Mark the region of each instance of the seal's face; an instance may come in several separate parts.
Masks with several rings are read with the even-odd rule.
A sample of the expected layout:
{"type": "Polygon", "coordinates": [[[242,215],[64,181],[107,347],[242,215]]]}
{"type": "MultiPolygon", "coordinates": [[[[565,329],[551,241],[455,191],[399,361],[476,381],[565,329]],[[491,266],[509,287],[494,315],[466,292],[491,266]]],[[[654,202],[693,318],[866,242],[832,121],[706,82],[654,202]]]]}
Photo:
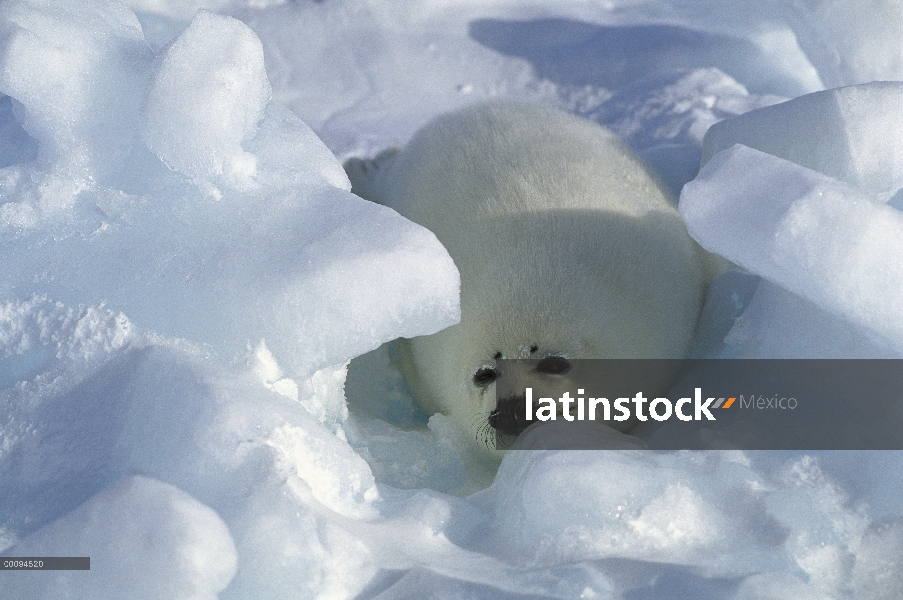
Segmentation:
{"type": "MultiPolygon", "coordinates": [[[[539,397],[559,397],[566,391],[576,391],[574,376],[580,372],[569,357],[575,353],[576,347],[566,348],[559,344],[550,345],[548,350],[536,342],[489,352],[462,352],[463,340],[475,340],[476,332],[465,321],[438,334],[404,341],[401,347],[402,357],[401,366],[426,412],[441,412],[468,430],[480,445],[491,452],[507,446],[502,439],[513,439],[527,427],[523,390],[530,386],[539,397]]],[[[500,337],[490,328],[481,327],[487,344],[499,341],[500,337]]],[[[478,341],[475,346],[484,346],[478,341]]]]}
{"type": "MultiPolygon", "coordinates": [[[[507,336],[485,321],[468,319],[437,334],[406,340],[401,347],[401,366],[417,398],[428,413],[441,412],[462,428],[481,446],[492,453],[507,447],[530,423],[526,419],[524,389],[531,387],[535,404],[539,398],[559,399],[566,391],[574,396],[592,374],[586,372],[588,364],[573,357],[610,357],[613,351],[592,343],[605,337],[591,327],[585,327],[583,336],[570,326],[576,321],[565,316],[559,319],[545,319],[546,326],[536,324],[539,319],[527,318],[520,322],[536,330],[534,341],[523,344],[504,344],[504,340],[526,338],[509,331],[507,336]],[[553,340],[552,332],[559,336],[553,340]]],[[[612,422],[611,426],[625,433],[633,426],[634,422],[612,422]]],[[[511,321],[502,324],[510,327],[511,321]]]]}
{"type": "MultiPolygon", "coordinates": [[[[533,398],[530,415],[535,414],[538,398],[549,398],[556,400],[569,392],[574,399],[584,390],[597,387],[593,379],[600,376],[595,367],[583,361],[573,360],[563,356],[541,354],[537,345],[531,345],[529,359],[503,360],[501,353],[496,353],[494,366],[481,366],[472,377],[473,386],[481,393],[481,400],[494,407],[487,414],[484,410],[480,415],[477,438],[486,447],[500,449],[506,448],[528,427],[537,421],[527,418],[524,389],[532,388],[533,398]]],[[[636,425],[636,421],[632,418],[625,421],[610,421],[605,424],[622,433],[627,433],[636,425]]],[[[556,404],[556,415],[562,416],[562,407],[556,404]]],[[[606,381],[610,385],[616,382],[606,381]]]]}

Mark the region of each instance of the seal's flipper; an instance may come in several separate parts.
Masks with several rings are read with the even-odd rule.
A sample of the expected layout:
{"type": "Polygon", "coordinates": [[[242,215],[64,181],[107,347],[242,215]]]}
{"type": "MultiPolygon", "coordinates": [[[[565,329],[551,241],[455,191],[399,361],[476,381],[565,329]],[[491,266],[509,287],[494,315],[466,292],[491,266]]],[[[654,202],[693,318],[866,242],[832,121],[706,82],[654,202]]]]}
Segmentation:
{"type": "Polygon", "coordinates": [[[395,158],[399,152],[398,147],[385,150],[371,159],[350,158],[342,165],[352,185],[352,193],[360,197],[377,203],[381,203],[379,199],[372,194],[374,181],[380,171],[386,168],[395,158]]]}

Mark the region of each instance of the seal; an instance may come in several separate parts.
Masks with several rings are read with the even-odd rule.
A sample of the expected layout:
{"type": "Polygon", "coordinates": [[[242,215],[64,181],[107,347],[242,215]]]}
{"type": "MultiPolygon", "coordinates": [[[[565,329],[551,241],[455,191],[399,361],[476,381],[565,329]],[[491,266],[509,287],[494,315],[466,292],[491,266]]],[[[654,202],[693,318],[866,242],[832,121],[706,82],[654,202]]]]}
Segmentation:
{"type": "MultiPolygon", "coordinates": [[[[401,341],[399,367],[418,401],[427,413],[444,413],[494,453],[498,435],[516,435],[525,427],[514,411],[524,405],[515,399],[496,403],[495,387],[501,378],[518,379],[552,397],[568,387],[574,358],[683,358],[687,351],[705,293],[707,275],[701,249],[692,241],[672,201],[642,163],[613,133],[591,122],[546,106],[490,102],[437,118],[417,132],[404,150],[390,150],[370,161],[351,159],[345,165],[354,193],[387,206],[432,231],[448,250],[461,275],[461,322],[435,334],[401,341]],[[505,358],[532,359],[524,369],[499,364],[505,358]]],[[[623,422],[616,428],[627,432],[635,423],[623,422]]]]}

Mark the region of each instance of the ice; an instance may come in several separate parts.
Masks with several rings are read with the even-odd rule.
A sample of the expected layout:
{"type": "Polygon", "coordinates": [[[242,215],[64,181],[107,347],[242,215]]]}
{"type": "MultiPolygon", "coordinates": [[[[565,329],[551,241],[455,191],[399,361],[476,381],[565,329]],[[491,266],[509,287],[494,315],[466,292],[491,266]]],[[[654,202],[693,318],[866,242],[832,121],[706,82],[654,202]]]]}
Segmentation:
{"type": "Polygon", "coordinates": [[[703,167],[699,177],[684,188],[680,208],[693,236],[705,247],[764,277],[749,305],[725,339],[725,356],[756,358],[865,358],[900,357],[903,341],[898,316],[903,303],[903,273],[898,241],[903,229],[898,197],[903,181],[903,84],[892,82],[876,82],[813,93],[717,123],[707,131],[703,145],[703,167]]]}
{"type": "Polygon", "coordinates": [[[231,9],[245,6],[256,9],[260,9],[287,3],[292,0],[128,0],[124,3],[136,12],[159,15],[174,19],[190,20],[200,10],[207,10],[219,12],[225,12],[231,9]]]}
{"type": "Polygon", "coordinates": [[[852,586],[856,597],[869,598],[889,598],[900,589],[903,579],[903,525],[898,519],[872,524],[863,537],[855,566],[852,573],[852,586]]]}
{"type": "Polygon", "coordinates": [[[903,185],[903,89],[903,82],[874,82],[808,94],[777,105],[764,108],[716,124],[706,133],[702,163],[708,162],[716,153],[738,143],[787,160],[837,179],[884,199],[892,197],[903,185]]]}
{"type": "Polygon", "coordinates": [[[241,22],[202,11],[175,42],[167,48],[148,90],[144,108],[143,140],[169,168],[185,174],[197,181],[224,179],[230,187],[246,190],[254,187],[257,172],[256,157],[240,146],[255,136],[271,93],[264,66],[263,48],[258,38],[241,22]]]}
{"type": "Polygon", "coordinates": [[[2,27],[4,40],[2,72],[0,76],[0,89],[15,100],[13,106],[22,125],[39,143],[38,159],[42,162],[74,175],[84,168],[97,178],[110,177],[112,168],[122,167],[122,158],[130,154],[145,79],[153,57],[134,14],[119,3],[75,0],[60,7],[23,0],[10,2],[3,7],[2,27]],[[40,63],[41,70],[32,69],[40,63]]]}
{"type": "MultiPolygon", "coordinates": [[[[781,52],[772,52],[757,40],[744,36],[697,28],[698,17],[683,23],[672,13],[671,18],[659,23],[594,23],[562,18],[535,18],[527,20],[501,19],[474,19],[469,26],[472,38],[505,54],[523,57],[530,62],[541,77],[560,85],[577,87],[589,84],[610,89],[622,89],[647,77],[675,71],[686,71],[713,67],[740,81],[757,94],[768,93],[795,96],[808,91],[797,69],[790,68],[795,43],[791,38],[781,52]],[[630,61],[605,59],[616,55],[632,57],[630,61]]],[[[694,3],[687,3],[673,12],[679,14],[694,3]]],[[[779,43],[776,32],[772,32],[772,44],[779,43]]],[[[755,16],[760,19],[768,13],[767,8],[755,16]]]]}
{"type": "Polygon", "coordinates": [[[7,168],[4,204],[0,205],[6,276],[0,286],[1,295],[23,299],[38,292],[71,306],[106,301],[153,330],[206,343],[229,356],[263,339],[290,376],[306,378],[318,369],[341,363],[396,336],[425,334],[457,320],[457,270],[433,235],[386,208],[352,196],[340,164],[307,127],[289,112],[266,103],[269,92],[259,40],[236,19],[202,12],[149,72],[151,54],[142,37],[112,44],[127,34],[140,37],[139,26],[106,4],[91,5],[88,16],[100,13],[106,20],[67,19],[70,9],[40,11],[16,2],[3,12],[11,30],[3,89],[24,107],[23,126],[54,158],[7,168]],[[56,51],[50,41],[40,45],[13,24],[39,18],[70,36],[88,27],[87,41],[102,40],[81,53],[70,49],[65,56],[74,73],[47,71],[38,90],[17,48],[25,38],[32,61],[56,51]],[[113,132],[130,147],[133,164],[123,165],[116,145],[99,138],[96,131],[113,132]],[[137,65],[145,76],[119,81],[137,65]],[[70,99],[70,85],[80,90],[81,100],[70,99]],[[56,94],[74,107],[47,101],[56,94]],[[142,114],[137,112],[145,92],[140,83],[148,85],[142,114]],[[58,92],[52,92],[53,77],[61,78],[58,92]],[[80,170],[73,171],[73,155],[80,158],[80,170]],[[210,47],[206,39],[220,40],[223,46],[210,47]],[[113,123],[97,125],[101,114],[113,123]]]}
{"type": "MultiPolygon", "coordinates": [[[[123,4],[127,4],[133,11],[163,15],[169,18],[187,20],[193,19],[198,10],[220,11],[233,4],[235,0],[129,0],[123,4]]],[[[255,2],[262,3],[267,0],[249,0],[253,3],[255,2]]]]}
{"type": "Polygon", "coordinates": [[[786,15],[792,25],[800,45],[817,69],[825,87],[834,87],[878,81],[903,80],[903,53],[900,48],[903,36],[903,5],[899,0],[878,0],[865,5],[855,0],[822,0],[818,2],[790,2],[786,15]]]}
{"type": "MultiPolygon", "coordinates": [[[[369,576],[365,569],[352,579],[342,573],[370,555],[367,549],[349,541],[338,524],[348,519],[362,523],[376,515],[371,503],[379,497],[369,466],[344,441],[300,405],[263,385],[259,359],[249,352],[247,365],[227,368],[186,342],[160,343],[159,337],[136,331],[121,315],[96,307],[77,312],[36,300],[4,307],[4,327],[19,350],[44,357],[38,376],[2,390],[0,401],[3,438],[0,448],[0,474],[5,482],[0,496],[4,527],[16,532],[11,541],[22,544],[16,552],[45,537],[40,527],[63,515],[76,528],[86,524],[81,512],[98,501],[105,506],[105,489],[130,473],[139,473],[180,489],[185,502],[217,513],[228,528],[241,568],[230,588],[240,598],[262,591],[285,597],[288,589],[307,589],[312,596],[330,587],[363,586],[369,576]]],[[[191,552],[190,540],[170,533],[158,559],[177,551],[191,552]]],[[[342,380],[332,378],[331,387],[324,383],[316,391],[324,404],[341,391],[342,380]]],[[[98,542],[86,542],[86,554],[104,559],[92,549],[98,542]]],[[[166,580],[168,571],[159,568],[153,573],[166,580]]],[[[164,588],[157,597],[169,597],[164,588]]],[[[154,552],[159,544],[148,542],[154,552]]]]}
{"type": "Polygon", "coordinates": [[[684,195],[689,222],[702,242],[754,273],[730,271],[713,283],[694,349],[699,356],[899,356],[900,274],[900,84],[882,83],[830,90],[769,107],[785,96],[894,75],[894,3],[877,3],[870,14],[851,0],[742,5],[701,1],[584,3],[448,2],[224,0],[132,0],[125,5],[103,0],[12,0],[0,4],[0,282],[0,548],[5,554],[88,555],[91,572],[3,572],[3,597],[315,598],[706,599],[892,598],[903,585],[900,453],[520,451],[482,462],[449,418],[419,410],[397,369],[392,338],[431,333],[458,319],[458,272],[433,235],[385,208],[354,197],[336,155],[365,157],[406,142],[414,130],[440,112],[495,97],[546,102],[609,125],[639,152],[675,194],[708,162],[684,195]],[[679,71],[653,59],[676,47],[679,71]],[[514,31],[501,44],[483,32],[514,31]],[[625,30],[649,34],[637,42],[625,30]]]}
{"type": "Polygon", "coordinates": [[[3,142],[0,146],[0,168],[5,167],[21,162],[26,162],[34,159],[37,154],[37,143],[22,127],[17,121],[12,108],[12,101],[10,97],[6,96],[0,99],[0,138],[3,142]]]}
{"type": "Polygon", "coordinates": [[[903,232],[903,214],[864,191],[781,158],[737,144],[715,155],[682,193],[680,208],[692,236],[706,248],[806,299],[830,313],[863,328],[868,336],[880,345],[903,348],[903,330],[898,318],[903,302],[903,264],[898,241],[903,232]]]}
{"type": "Polygon", "coordinates": [[[416,404],[399,372],[392,366],[394,345],[389,344],[353,360],[344,386],[345,396],[356,406],[346,425],[349,443],[366,458],[377,481],[402,489],[426,488],[464,496],[486,486],[476,485],[475,480],[493,479],[495,464],[490,469],[476,469],[477,461],[461,455],[464,444],[454,442],[452,427],[443,422],[443,415],[427,415],[416,404]],[[476,475],[468,473],[468,469],[480,471],[476,475]]]}
{"type": "Polygon", "coordinates": [[[815,358],[832,359],[855,358],[903,358],[903,351],[875,338],[847,321],[800,297],[766,280],[758,283],[748,304],[742,314],[738,315],[729,330],[722,333],[723,348],[720,356],[750,358],[815,358]]]}
{"type": "Polygon", "coordinates": [[[237,569],[236,550],[227,526],[213,510],[171,485],[142,476],[131,476],[123,479],[99,493],[70,513],[44,527],[8,551],[15,556],[90,556],[90,571],[70,571],[22,573],[4,581],[4,594],[10,597],[44,599],[88,597],[101,599],[138,598],[191,598],[212,600],[229,584],[237,569]]]}
{"type": "MultiPolygon", "coordinates": [[[[854,569],[868,557],[857,558],[868,521],[861,511],[849,506],[843,493],[810,456],[788,461],[771,471],[743,452],[672,453],[584,452],[511,452],[506,455],[494,485],[471,499],[488,507],[493,517],[489,538],[480,543],[517,563],[541,568],[590,558],[616,589],[644,590],[650,598],[667,597],[650,594],[654,590],[677,589],[696,592],[689,597],[735,597],[714,595],[714,590],[729,581],[744,581],[745,593],[767,589],[767,582],[783,581],[792,592],[822,593],[832,598],[846,590],[854,569]],[[657,572],[657,576],[643,577],[643,565],[650,559],[673,565],[692,565],[701,578],[689,576],[687,571],[657,572]],[[619,569],[613,557],[638,561],[633,569],[619,569]]],[[[775,598],[800,597],[783,588],[775,598]]],[[[889,533],[889,545],[896,539],[889,533]]]]}
{"type": "MultiPolygon", "coordinates": [[[[682,562],[698,560],[703,565],[732,545],[724,508],[700,495],[703,487],[697,487],[685,465],[672,472],[667,463],[645,453],[557,453],[532,451],[508,453],[490,493],[494,494],[494,530],[504,532],[511,558],[524,557],[545,564],[590,557],[597,558],[615,555],[631,558],[682,562]]],[[[709,469],[713,466],[696,464],[697,468],[709,469]]],[[[713,473],[712,480],[726,478],[717,476],[713,473]]]]}
{"type": "Polygon", "coordinates": [[[585,116],[611,129],[627,142],[656,172],[675,198],[679,196],[682,186],[696,176],[699,168],[704,136],[713,124],[783,100],[781,96],[751,94],[744,86],[730,76],[715,68],[700,68],[692,70],[673,70],[643,78],[623,87],[597,107],[583,112],[585,116]]]}
{"type": "Polygon", "coordinates": [[[711,281],[688,354],[692,358],[719,358],[727,354],[726,349],[725,338],[736,324],[737,318],[745,313],[759,286],[760,278],[749,273],[737,270],[729,269],[711,281]]]}

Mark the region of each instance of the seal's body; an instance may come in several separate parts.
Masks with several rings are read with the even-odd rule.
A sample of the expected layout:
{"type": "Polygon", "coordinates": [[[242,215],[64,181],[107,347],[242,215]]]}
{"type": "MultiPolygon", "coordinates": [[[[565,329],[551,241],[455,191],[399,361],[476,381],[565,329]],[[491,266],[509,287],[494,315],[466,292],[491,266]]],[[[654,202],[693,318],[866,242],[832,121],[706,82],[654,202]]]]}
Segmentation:
{"type": "MultiPolygon", "coordinates": [[[[496,362],[501,358],[538,358],[531,372],[516,375],[553,396],[566,387],[571,358],[682,358],[686,353],[704,294],[706,280],[699,248],[692,242],[675,207],[636,156],[610,132],[586,120],[543,106],[496,103],[481,105],[438,118],[419,131],[403,151],[387,153],[371,162],[351,161],[345,166],[356,193],[388,206],[434,232],[456,263],[461,275],[461,322],[436,334],[403,341],[400,366],[417,399],[428,412],[443,412],[493,449],[496,432],[515,433],[517,428],[496,409],[495,381],[505,375],[496,362]]],[[[624,431],[633,423],[620,423],[624,431]]]]}

